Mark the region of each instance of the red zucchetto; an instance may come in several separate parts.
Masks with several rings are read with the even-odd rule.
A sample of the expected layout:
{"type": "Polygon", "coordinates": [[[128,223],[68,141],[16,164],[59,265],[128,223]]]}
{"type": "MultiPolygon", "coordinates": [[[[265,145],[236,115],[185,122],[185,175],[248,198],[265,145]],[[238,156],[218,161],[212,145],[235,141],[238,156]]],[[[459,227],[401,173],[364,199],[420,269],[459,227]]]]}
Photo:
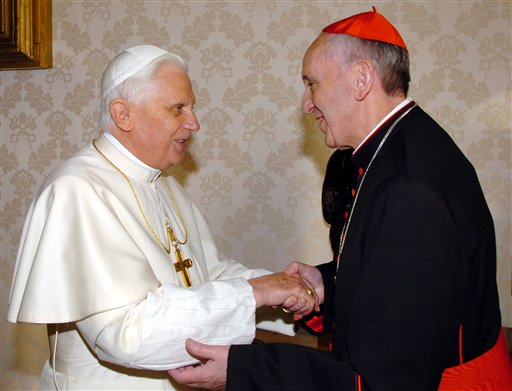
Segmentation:
{"type": "Polygon", "coordinates": [[[378,13],[374,6],[372,11],[357,14],[331,24],[323,29],[322,31],[326,33],[337,34],[345,34],[363,39],[380,41],[398,46],[404,49],[408,52],[406,45],[397,29],[382,15],[378,13]]]}

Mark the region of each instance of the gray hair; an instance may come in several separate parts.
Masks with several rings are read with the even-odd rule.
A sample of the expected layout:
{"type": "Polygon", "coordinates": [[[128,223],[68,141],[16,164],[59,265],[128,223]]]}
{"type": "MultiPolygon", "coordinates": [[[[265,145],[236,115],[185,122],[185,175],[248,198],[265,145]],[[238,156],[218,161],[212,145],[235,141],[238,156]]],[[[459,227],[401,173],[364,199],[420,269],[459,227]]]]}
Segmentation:
{"type": "Polygon", "coordinates": [[[183,72],[188,73],[188,66],[184,59],[176,54],[172,53],[168,53],[157,58],[148,65],[137,72],[114,88],[102,98],[101,105],[101,111],[100,124],[104,132],[109,132],[114,125],[112,117],[110,113],[110,103],[116,99],[125,99],[131,101],[137,101],[138,97],[138,91],[143,87],[151,84],[154,76],[159,67],[164,64],[170,65],[182,70],[183,72]]]}
{"type": "Polygon", "coordinates": [[[344,34],[329,34],[326,41],[326,54],[333,60],[338,62],[341,66],[345,66],[354,62],[359,59],[367,59],[374,65],[379,76],[384,90],[390,96],[394,96],[402,93],[407,96],[409,87],[410,77],[410,64],[408,54],[406,50],[398,46],[378,41],[362,39],[344,34]]]}

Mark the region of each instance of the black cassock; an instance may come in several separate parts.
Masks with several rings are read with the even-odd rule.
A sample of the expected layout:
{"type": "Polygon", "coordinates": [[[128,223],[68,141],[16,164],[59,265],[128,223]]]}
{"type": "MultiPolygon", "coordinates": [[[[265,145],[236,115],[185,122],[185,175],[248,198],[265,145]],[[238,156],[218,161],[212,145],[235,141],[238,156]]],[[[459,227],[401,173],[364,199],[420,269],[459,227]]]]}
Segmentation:
{"type": "Polygon", "coordinates": [[[445,131],[422,110],[411,102],[388,121],[356,150],[352,158],[361,175],[358,182],[364,177],[352,215],[338,269],[335,261],[318,266],[323,276],[325,288],[325,300],[322,310],[324,332],[334,331],[333,350],[329,353],[299,346],[279,344],[265,344],[231,347],[228,362],[227,391],[266,390],[355,390],[359,373],[363,390],[415,391],[436,390],[444,369],[459,364],[458,353],[459,327],[463,329],[463,355],[466,362],[489,350],[496,342],[501,325],[496,279],[496,251],[493,221],[473,167],[445,131]],[[412,107],[411,111],[397,122],[370,165],[371,160],[388,131],[399,117],[412,107]]]}

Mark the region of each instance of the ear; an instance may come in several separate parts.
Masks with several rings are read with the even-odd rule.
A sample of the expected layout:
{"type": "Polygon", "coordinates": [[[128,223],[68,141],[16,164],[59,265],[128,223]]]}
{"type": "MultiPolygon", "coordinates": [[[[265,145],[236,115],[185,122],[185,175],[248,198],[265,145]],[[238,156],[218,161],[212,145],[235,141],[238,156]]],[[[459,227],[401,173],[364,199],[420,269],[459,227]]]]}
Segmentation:
{"type": "Polygon", "coordinates": [[[110,104],[109,109],[113,120],[118,128],[123,131],[127,132],[131,131],[133,126],[132,122],[131,115],[130,105],[128,101],[124,99],[114,99],[110,104]]]}
{"type": "Polygon", "coordinates": [[[371,63],[366,60],[358,60],[354,65],[355,78],[354,81],[354,96],[356,100],[360,101],[364,100],[371,90],[373,86],[375,79],[375,72],[374,68],[371,63]]]}

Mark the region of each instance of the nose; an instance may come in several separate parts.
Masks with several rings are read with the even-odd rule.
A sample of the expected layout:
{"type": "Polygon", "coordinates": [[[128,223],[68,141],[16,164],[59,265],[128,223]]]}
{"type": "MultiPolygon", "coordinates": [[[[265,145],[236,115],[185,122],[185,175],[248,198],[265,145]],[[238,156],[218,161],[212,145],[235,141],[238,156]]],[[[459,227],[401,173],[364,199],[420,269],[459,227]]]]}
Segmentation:
{"type": "Polygon", "coordinates": [[[312,113],[314,108],[314,105],[311,98],[311,93],[310,89],[306,88],[304,92],[302,104],[302,111],[307,114],[312,113]]]}
{"type": "Polygon", "coordinates": [[[195,132],[199,131],[200,127],[200,124],[198,120],[194,111],[191,111],[191,112],[184,124],[185,128],[193,132],[195,132]]]}

